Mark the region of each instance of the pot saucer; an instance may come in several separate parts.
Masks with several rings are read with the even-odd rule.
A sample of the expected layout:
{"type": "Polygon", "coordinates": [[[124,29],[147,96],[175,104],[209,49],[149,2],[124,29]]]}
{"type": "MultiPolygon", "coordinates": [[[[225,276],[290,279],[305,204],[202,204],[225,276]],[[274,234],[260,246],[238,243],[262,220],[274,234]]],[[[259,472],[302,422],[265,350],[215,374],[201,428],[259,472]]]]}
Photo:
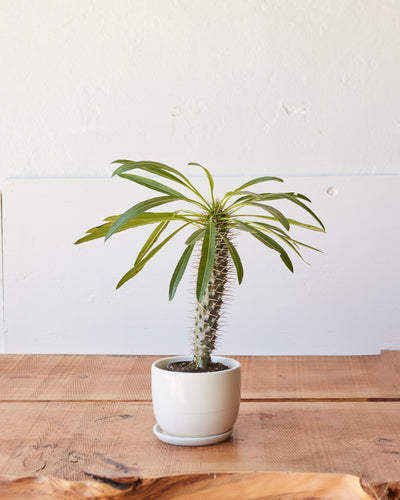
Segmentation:
{"type": "Polygon", "coordinates": [[[168,444],[184,446],[202,446],[214,444],[221,442],[225,440],[232,435],[233,429],[228,430],[227,432],[215,435],[210,436],[198,437],[186,437],[170,435],[165,431],[156,423],[153,428],[153,431],[157,438],[164,442],[168,444]]]}

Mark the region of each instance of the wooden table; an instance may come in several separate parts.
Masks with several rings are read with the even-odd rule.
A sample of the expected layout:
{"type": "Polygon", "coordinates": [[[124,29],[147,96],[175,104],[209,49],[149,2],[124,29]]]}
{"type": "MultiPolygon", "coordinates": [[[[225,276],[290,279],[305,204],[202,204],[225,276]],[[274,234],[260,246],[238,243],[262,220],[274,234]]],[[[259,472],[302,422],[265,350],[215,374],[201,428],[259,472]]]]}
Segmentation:
{"type": "Polygon", "coordinates": [[[233,437],[218,445],[198,448],[170,446],[157,440],[152,432],[154,421],[151,403],[150,364],[160,356],[36,355],[0,355],[0,477],[0,498],[7,498],[5,492],[23,484],[14,477],[53,478],[53,489],[58,480],[89,481],[86,486],[104,484],[117,492],[126,491],[137,479],[183,474],[282,471],[352,474],[360,477],[363,483],[375,491],[378,498],[397,498],[395,488],[400,486],[400,351],[383,351],[379,356],[283,356],[237,357],[242,364],[242,404],[233,437]]]}

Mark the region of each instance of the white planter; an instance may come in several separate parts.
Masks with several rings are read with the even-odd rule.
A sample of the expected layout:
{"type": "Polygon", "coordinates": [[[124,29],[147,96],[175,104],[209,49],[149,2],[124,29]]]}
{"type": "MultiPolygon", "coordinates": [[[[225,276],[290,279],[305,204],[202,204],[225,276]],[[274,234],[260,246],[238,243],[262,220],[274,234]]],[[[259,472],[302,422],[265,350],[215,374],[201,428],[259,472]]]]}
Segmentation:
{"type": "Polygon", "coordinates": [[[155,426],[154,433],[161,439],[172,444],[194,445],[207,444],[220,441],[229,437],[238,414],[240,402],[240,363],[233,359],[221,357],[213,357],[214,361],[221,362],[230,367],[228,370],[215,372],[193,373],[169,371],[165,368],[170,362],[190,360],[187,356],[177,356],[159,360],[152,364],[152,390],[153,410],[158,426],[155,426]]]}

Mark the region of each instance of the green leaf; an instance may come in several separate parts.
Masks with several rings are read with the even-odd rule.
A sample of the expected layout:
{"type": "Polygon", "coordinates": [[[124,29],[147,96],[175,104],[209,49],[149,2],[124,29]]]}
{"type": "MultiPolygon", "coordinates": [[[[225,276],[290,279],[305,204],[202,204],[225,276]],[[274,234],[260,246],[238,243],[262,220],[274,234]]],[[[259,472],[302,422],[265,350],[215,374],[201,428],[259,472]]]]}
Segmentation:
{"type": "Polygon", "coordinates": [[[284,231],[282,229],[272,225],[256,221],[255,221],[251,223],[261,228],[259,229],[265,230],[269,232],[271,232],[275,234],[279,233],[281,235],[290,239],[290,235],[284,231]]]}
{"type": "Polygon", "coordinates": [[[214,201],[214,180],[211,174],[208,169],[207,169],[200,164],[198,163],[192,162],[187,165],[190,165],[197,166],[203,169],[203,170],[206,174],[210,187],[211,196],[213,203],[214,201]]]}
{"type": "Polygon", "coordinates": [[[256,238],[268,247],[278,252],[282,260],[290,271],[293,272],[293,265],[287,253],[282,246],[278,244],[275,240],[257,229],[250,224],[246,223],[236,220],[238,227],[250,233],[256,238]]]}
{"type": "Polygon", "coordinates": [[[278,210],[276,208],[269,205],[266,205],[262,203],[253,202],[249,201],[251,202],[246,202],[246,205],[254,206],[265,210],[272,214],[275,220],[279,222],[288,230],[290,229],[290,225],[288,219],[278,210]]]}
{"type": "Polygon", "coordinates": [[[189,180],[179,171],[167,165],[156,162],[146,161],[137,162],[125,160],[117,160],[112,163],[118,163],[122,165],[113,172],[113,176],[116,175],[122,176],[120,175],[132,169],[138,168],[169,179],[179,183],[187,188],[199,197],[204,204],[191,200],[187,200],[207,210],[210,206],[208,202],[203,198],[201,194],[189,180]]]}
{"type": "Polygon", "coordinates": [[[121,278],[116,287],[116,289],[118,289],[124,284],[139,273],[142,270],[146,263],[149,259],[142,261],[137,264],[132,268],[121,278]]]}
{"type": "Polygon", "coordinates": [[[214,263],[215,253],[215,244],[216,234],[215,225],[211,217],[206,227],[201,253],[201,255],[198,272],[196,294],[198,302],[200,302],[203,296],[209,280],[210,279],[214,263]]]}
{"type": "Polygon", "coordinates": [[[233,262],[235,266],[239,284],[242,282],[244,273],[242,263],[239,255],[236,249],[227,237],[221,235],[227,247],[233,262]]]}
{"type": "Polygon", "coordinates": [[[175,190],[164,184],[158,182],[154,180],[143,177],[130,174],[119,174],[119,177],[127,179],[131,181],[149,188],[156,191],[180,198],[185,198],[185,196],[179,192],[175,190]]]}
{"type": "Polygon", "coordinates": [[[318,232],[325,232],[325,229],[312,225],[303,223],[299,221],[292,219],[288,219],[289,223],[292,225],[304,228],[310,230],[318,232]]]}
{"type": "Polygon", "coordinates": [[[240,191],[252,185],[263,182],[268,181],[273,181],[284,182],[282,178],[268,176],[265,176],[261,177],[255,178],[245,183],[233,191],[240,191]]]}
{"type": "Polygon", "coordinates": [[[310,265],[303,257],[297,247],[299,245],[312,250],[322,253],[321,250],[298,241],[291,238],[290,235],[279,229],[274,226],[270,226],[270,225],[258,222],[251,222],[258,228],[259,226],[262,230],[267,231],[271,230],[272,234],[277,237],[292,249],[301,259],[304,262],[308,265],[310,265]]]}
{"type": "Polygon", "coordinates": [[[105,218],[104,217],[104,221],[110,222],[114,222],[119,216],[120,215],[112,215],[114,216],[109,216],[105,218]]]}
{"type": "Polygon", "coordinates": [[[293,193],[293,195],[306,201],[312,203],[312,201],[306,196],[300,193],[293,193]]]}
{"type": "Polygon", "coordinates": [[[287,253],[285,252],[280,253],[280,255],[281,259],[289,270],[293,273],[294,272],[293,265],[287,253]]]}
{"type": "Polygon", "coordinates": [[[265,200],[269,200],[286,199],[296,204],[302,208],[310,214],[320,225],[323,230],[325,230],[323,223],[311,209],[297,198],[298,195],[290,193],[278,193],[274,194],[270,193],[262,193],[263,199],[265,200]]]}
{"type": "Polygon", "coordinates": [[[320,225],[323,230],[325,230],[324,224],[322,222],[312,210],[306,205],[297,199],[296,196],[293,195],[292,197],[291,195],[287,198],[289,199],[294,203],[298,205],[308,212],[320,225]]]}
{"type": "Polygon", "coordinates": [[[179,200],[180,198],[169,196],[162,197],[158,197],[149,199],[139,203],[135,205],[128,210],[119,217],[112,225],[105,237],[105,241],[106,240],[128,221],[145,212],[149,209],[171,202],[179,200]]]}
{"type": "MultiPolygon", "coordinates": [[[[263,199],[261,195],[260,194],[245,190],[237,190],[233,191],[230,191],[225,194],[229,198],[233,196],[243,196],[243,200],[246,199],[252,199],[261,200],[263,199]]],[[[237,202],[242,201],[241,199],[238,199],[237,202]]]]}
{"type": "Polygon", "coordinates": [[[306,248],[316,251],[320,253],[323,253],[320,249],[316,248],[299,241],[292,239],[290,240],[297,245],[299,245],[306,248]]]}
{"type": "Polygon", "coordinates": [[[126,172],[137,168],[148,172],[154,175],[157,175],[177,183],[188,188],[187,184],[177,177],[166,171],[160,169],[151,165],[143,165],[137,166],[138,162],[134,162],[130,161],[115,170],[112,175],[114,176],[116,175],[121,176],[126,172]]]}
{"type": "Polygon", "coordinates": [[[174,181],[186,186],[187,187],[191,186],[190,182],[182,173],[175,169],[167,165],[161,163],[150,161],[137,161],[121,160],[117,160],[111,163],[118,163],[123,164],[115,170],[112,175],[120,175],[130,170],[136,169],[141,169],[174,181]]]}
{"type": "Polygon", "coordinates": [[[187,239],[185,243],[187,245],[191,245],[203,238],[205,231],[204,227],[193,232],[187,239]]]}
{"type": "MultiPolygon", "coordinates": [[[[325,231],[324,230],[317,226],[313,226],[312,224],[303,224],[305,223],[294,219],[289,219],[287,216],[287,220],[291,226],[296,226],[301,227],[305,229],[309,229],[311,231],[316,231],[320,233],[324,233],[325,231]]],[[[276,217],[269,217],[268,215],[250,214],[240,214],[240,217],[253,217],[259,219],[263,219],[267,220],[276,221],[276,217]]]]}
{"type": "MultiPolygon", "coordinates": [[[[314,231],[321,232],[326,232],[322,228],[312,225],[303,223],[299,221],[289,218],[287,218],[287,220],[290,224],[291,225],[300,227],[314,231]]],[[[273,221],[276,221],[275,217],[272,217],[255,214],[248,214],[244,215],[242,214],[239,216],[244,217],[249,217],[260,218],[273,221]]]]}
{"type": "MultiPolygon", "coordinates": [[[[312,203],[310,199],[304,195],[299,193],[293,192],[289,192],[285,193],[275,193],[279,196],[280,194],[284,194],[294,196],[298,198],[302,199],[308,202],[312,203]]],[[[276,194],[274,193],[261,193],[262,195],[269,196],[276,194]]]]}
{"type": "MultiPolygon", "coordinates": [[[[274,236],[277,237],[287,245],[307,264],[309,264],[303,257],[297,248],[297,244],[300,243],[295,240],[292,239],[288,234],[283,232],[284,231],[279,232],[271,231],[274,236]]],[[[264,227],[269,225],[258,223],[254,223],[255,227],[260,227],[261,225],[261,229],[269,231],[267,230],[269,229],[263,229],[264,227]]],[[[279,228],[274,228],[277,229],[279,228]]]]}
{"type": "Polygon", "coordinates": [[[154,245],[164,230],[165,230],[169,223],[169,221],[163,221],[154,229],[140,251],[136,259],[135,264],[136,264],[143,259],[143,258],[146,254],[154,245]]]}
{"type": "MultiPolygon", "coordinates": [[[[129,229],[145,225],[157,223],[163,221],[184,221],[189,222],[188,218],[177,213],[179,212],[161,212],[157,213],[147,212],[137,216],[120,227],[116,232],[120,232],[129,229]]],[[[103,220],[108,221],[108,222],[100,226],[95,227],[88,230],[86,235],[75,242],[75,245],[96,239],[105,237],[112,225],[121,215],[107,217],[107,218],[103,220]]]]}
{"type": "Polygon", "coordinates": [[[116,288],[119,288],[125,283],[140,272],[148,261],[171,239],[181,230],[189,224],[185,224],[179,228],[162,241],[159,245],[152,250],[140,261],[135,264],[121,279],[118,283],[116,288]]]}
{"type": "Polygon", "coordinates": [[[194,244],[187,246],[178,262],[171,279],[169,287],[169,300],[172,300],[174,297],[178,286],[182,278],[185,271],[191,255],[194,247],[194,244]]]}

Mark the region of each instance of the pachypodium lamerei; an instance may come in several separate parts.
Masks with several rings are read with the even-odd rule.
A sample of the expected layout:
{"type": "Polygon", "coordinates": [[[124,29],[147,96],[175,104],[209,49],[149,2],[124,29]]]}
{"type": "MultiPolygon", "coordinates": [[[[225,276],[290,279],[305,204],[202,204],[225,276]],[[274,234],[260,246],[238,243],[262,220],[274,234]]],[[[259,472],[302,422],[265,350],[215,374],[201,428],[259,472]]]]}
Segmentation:
{"type": "Polygon", "coordinates": [[[217,334],[219,330],[219,323],[221,315],[221,310],[224,304],[224,299],[232,267],[230,264],[230,257],[228,248],[225,242],[229,237],[229,228],[226,226],[224,214],[215,216],[215,251],[213,267],[205,290],[203,295],[196,305],[196,313],[193,340],[193,350],[194,358],[193,362],[195,369],[206,370],[211,362],[211,354],[216,346],[217,334]]]}
{"type": "Polygon", "coordinates": [[[196,246],[201,246],[200,258],[197,264],[196,295],[196,309],[193,346],[193,359],[189,370],[206,371],[213,365],[211,356],[218,336],[222,308],[231,276],[235,274],[240,285],[243,278],[243,266],[237,250],[232,240],[237,231],[247,232],[270,249],[278,253],[285,266],[293,273],[293,264],[283,244],[304,260],[298,248],[303,247],[319,251],[315,248],[292,238],[288,231],[294,226],[310,230],[324,232],[324,225],[307,204],[312,201],[302,194],[293,192],[255,192],[247,189],[254,185],[270,181],[283,182],[279,177],[263,176],[251,179],[234,190],[228,192],[220,199],[214,198],[214,179],[206,168],[196,163],[189,164],[202,168],[207,177],[210,189],[210,199],[206,198],[183,173],[165,164],[149,161],[116,160],[118,167],[113,174],[163,194],[137,203],[121,215],[106,218],[103,224],[88,230],[86,235],[75,243],[81,243],[103,237],[107,240],[114,233],[146,225],[157,224],[137,255],[134,265],[119,281],[117,289],[140,272],[151,258],[156,254],[177,234],[190,227],[195,228],[185,241],[185,247],[172,275],[169,288],[169,300],[173,298],[196,246]],[[286,200],[306,211],[318,224],[312,225],[289,218],[269,203],[279,200],[286,200]],[[150,211],[155,208],[172,202],[181,204],[179,209],[168,212],[150,211]],[[146,177],[128,173],[136,170],[147,172],[146,177]],[[179,227],[169,232],[170,225],[179,227]],[[181,191],[172,188],[170,182],[181,191]],[[155,177],[162,178],[163,182],[159,182],[155,177]]]}

